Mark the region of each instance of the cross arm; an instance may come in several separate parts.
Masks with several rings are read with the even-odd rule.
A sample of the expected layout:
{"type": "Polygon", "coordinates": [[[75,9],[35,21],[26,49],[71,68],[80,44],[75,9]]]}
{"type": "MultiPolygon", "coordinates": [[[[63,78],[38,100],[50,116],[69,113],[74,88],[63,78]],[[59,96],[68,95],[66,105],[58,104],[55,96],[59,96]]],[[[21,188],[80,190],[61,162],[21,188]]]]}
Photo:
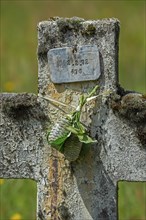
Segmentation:
{"type": "Polygon", "coordinates": [[[124,90],[118,87],[118,92],[112,94],[111,98],[108,103],[110,107],[108,117],[105,122],[104,127],[105,130],[104,137],[105,144],[101,151],[100,155],[105,168],[111,174],[111,178],[114,179],[114,182],[121,180],[130,181],[146,181],[146,99],[145,95],[140,94],[140,93],[124,91],[124,90]]]}
{"type": "Polygon", "coordinates": [[[44,143],[43,139],[44,133],[43,131],[46,125],[47,117],[42,108],[40,104],[37,100],[37,96],[33,94],[21,93],[23,94],[8,93],[4,93],[0,95],[0,103],[1,107],[0,112],[0,130],[1,134],[0,147],[0,178],[29,178],[37,180],[39,172],[41,162],[43,155],[44,143]]]}

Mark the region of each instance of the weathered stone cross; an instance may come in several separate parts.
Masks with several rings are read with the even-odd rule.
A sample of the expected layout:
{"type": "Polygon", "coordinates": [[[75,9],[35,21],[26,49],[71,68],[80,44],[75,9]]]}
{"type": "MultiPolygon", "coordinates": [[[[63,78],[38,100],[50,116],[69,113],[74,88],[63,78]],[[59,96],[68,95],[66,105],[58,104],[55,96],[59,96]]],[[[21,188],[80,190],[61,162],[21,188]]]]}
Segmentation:
{"type": "MultiPolygon", "coordinates": [[[[97,139],[98,143],[91,146],[90,151],[71,164],[59,153],[54,149],[50,148],[46,140],[46,128],[63,116],[64,107],[59,108],[39,97],[33,94],[11,94],[5,93],[0,95],[1,99],[1,122],[0,169],[0,178],[26,178],[35,180],[37,183],[37,192],[38,196],[37,205],[37,219],[42,220],[57,220],[61,219],[66,220],[113,220],[117,219],[117,183],[119,180],[132,181],[146,181],[146,97],[136,93],[127,93],[118,86],[118,48],[119,22],[115,19],[108,19],[93,21],[88,21],[78,18],[65,19],[61,18],[53,18],[38,24],[38,54],[39,76],[39,94],[43,96],[47,95],[53,99],[65,103],[69,106],[73,105],[77,106],[78,99],[81,93],[85,93],[96,84],[100,84],[99,98],[89,103],[85,108],[83,114],[83,122],[88,126],[91,136],[97,139]],[[72,82],[53,83],[50,79],[50,64],[47,58],[47,54],[50,49],[57,48],[72,48],[73,53],[77,53],[79,48],[85,50],[85,45],[96,46],[99,52],[100,68],[100,77],[91,81],[81,80],[78,76],[76,82],[73,82],[74,78],[77,73],[73,65],[71,72],[66,74],[73,74],[72,78],[72,82]]],[[[80,60],[77,60],[76,67],[82,78],[82,67],[84,70],[84,60],[81,64],[81,71],[78,67],[80,60]]],[[[84,51],[80,53],[80,59],[93,55],[90,50],[87,55],[84,51]]],[[[92,62],[98,58],[95,55],[88,64],[89,70],[93,68],[92,62]]],[[[66,67],[62,66],[64,72],[66,67]]]]}

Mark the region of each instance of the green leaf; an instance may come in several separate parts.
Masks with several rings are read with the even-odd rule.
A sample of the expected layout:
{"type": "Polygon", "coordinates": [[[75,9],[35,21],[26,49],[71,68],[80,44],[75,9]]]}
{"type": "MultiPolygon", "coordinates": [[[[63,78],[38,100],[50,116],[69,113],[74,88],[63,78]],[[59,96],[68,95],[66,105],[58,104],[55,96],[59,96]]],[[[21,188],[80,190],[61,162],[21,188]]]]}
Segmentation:
{"type": "Polygon", "coordinates": [[[86,97],[83,95],[81,95],[79,102],[80,109],[82,109],[83,106],[86,102],[86,97]]]}
{"type": "Polygon", "coordinates": [[[79,129],[77,129],[71,126],[69,126],[65,128],[72,133],[77,135],[78,133],[79,135],[79,129]]]}
{"type": "Polygon", "coordinates": [[[80,129],[80,134],[84,134],[86,131],[86,129],[84,125],[80,122],[78,124],[79,131],[80,129]]]}
{"type": "Polygon", "coordinates": [[[73,125],[77,124],[80,120],[80,118],[81,112],[79,111],[77,111],[73,113],[72,122],[73,125]]]}
{"type": "Polygon", "coordinates": [[[88,99],[89,98],[93,95],[95,95],[96,92],[99,87],[97,84],[88,95],[88,99]]]}
{"type": "Polygon", "coordinates": [[[77,135],[79,139],[79,141],[87,144],[94,143],[98,142],[95,140],[94,140],[86,134],[80,134],[78,135],[77,135]]]}
{"type": "Polygon", "coordinates": [[[51,145],[51,147],[52,147],[61,152],[62,152],[62,148],[63,144],[59,145],[51,145]]]}
{"type": "Polygon", "coordinates": [[[67,133],[66,135],[62,136],[51,142],[48,142],[53,146],[58,146],[62,145],[65,141],[70,135],[72,133],[67,133]]]}

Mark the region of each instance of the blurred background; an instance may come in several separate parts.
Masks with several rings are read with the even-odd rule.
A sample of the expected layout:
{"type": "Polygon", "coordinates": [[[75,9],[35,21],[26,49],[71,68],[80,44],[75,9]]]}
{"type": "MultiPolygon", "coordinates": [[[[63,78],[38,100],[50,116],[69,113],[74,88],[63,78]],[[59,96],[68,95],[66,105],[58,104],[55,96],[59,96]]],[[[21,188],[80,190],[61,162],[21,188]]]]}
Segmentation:
{"type": "MultiPolygon", "coordinates": [[[[1,92],[32,92],[37,94],[37,58],[36,54],[37,46],[37,26],[38,22],[42,21],[54,16],[69,17],[76,16],[91,20],[100,19],[110,17],[115,17],[119,19],[121,23],[120,39],[119,44],[119,77],[120,83],[126,90],[134,90],[138,92],[146,93],[146,81],[145,64],[146,56],[145,51],[146,47],[145,43],[146,31],[145,27],[146,15],[146,4],[144,0],[137,1],[131,0],[127,1],[123,0],[112,1],[72,0],[49,1],[39,0],[1,0],[0,15],[1,20],[0,31],[0,46],[1,50],[0,59],[0,84],[1,92]]],[[[35,220],[36,204],[36,183],[30,180],[0,180],[0,220],[35,220]]],[[[119,185],[119,220],[146,220],[146,183],[129,183],[121,182],[119,185]]]]}

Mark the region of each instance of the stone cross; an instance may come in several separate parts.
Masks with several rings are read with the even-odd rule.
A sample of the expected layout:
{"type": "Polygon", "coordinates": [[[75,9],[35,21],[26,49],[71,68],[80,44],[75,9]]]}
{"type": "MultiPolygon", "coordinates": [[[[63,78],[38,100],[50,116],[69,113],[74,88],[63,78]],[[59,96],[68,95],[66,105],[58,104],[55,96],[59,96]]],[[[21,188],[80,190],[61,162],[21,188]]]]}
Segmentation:
{"type": "Polygon", "coordinates": [[[0,178],[23,178],[32,179],[37,182],[37,220],[98,220],[116,220],[118,215],[117,210],[117,184],[119,180],[130,181],[146,181],[146,97],[141,94],[124,91],[118,84],[118,51],[119,21],[116,19],[106,19],[93,21],[76,18],[60,18],[56,17],[46,21],[40,22],[38,26],[38,65],[39,71],[38,84],[39,96],[32,94],[26,94],[4,93],[0,95],[1,109],[1,120],[0,171],[0,178]],[[100,86],[98,99],[92,101],[86,105],[82,113],[82,120],[87,126],[91,136],[97,139],[97,143],[90,146],[89,152],[79,157],[77,161],[71,163],[60,153],[48,145],[46,138],[47,129],[55,123],[57,119],[63,117],[66,111],[70,111],[70,106],[77,106],[80,95],[87,92],[97,84],[100,86]],[[68,105],[68,110],[63,106],[58,106],[53,102],[42,99],[47,96],[54,100],[68,105]],[[73,54],[77,57],[74,64],[72,60],[73,54]]]}

